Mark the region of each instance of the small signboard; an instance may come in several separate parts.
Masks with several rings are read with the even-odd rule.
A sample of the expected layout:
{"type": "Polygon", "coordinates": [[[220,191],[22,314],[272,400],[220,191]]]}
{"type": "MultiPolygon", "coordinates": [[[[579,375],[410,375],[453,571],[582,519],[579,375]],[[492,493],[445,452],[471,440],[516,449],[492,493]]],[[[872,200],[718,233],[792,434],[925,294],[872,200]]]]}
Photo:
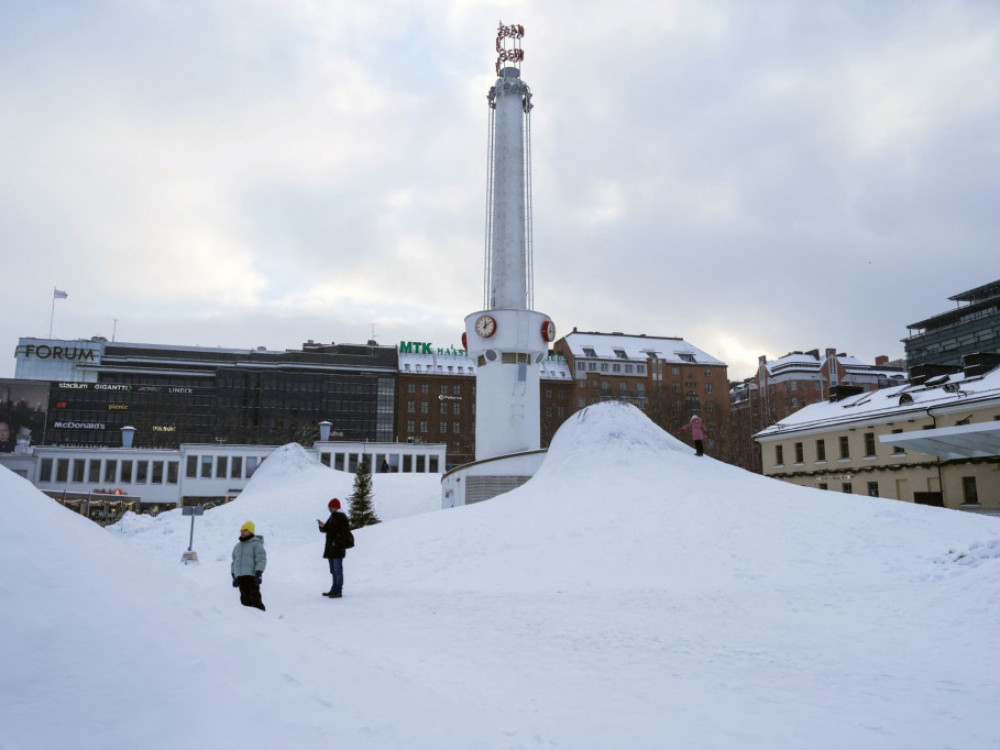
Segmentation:
{"type": "Polygon", "coordinates": [[[193,540],[194,520],[195,516],[203,515],[205,510],[203,506],[193,505],[191,506],[183,506],[182,511],[183,516],[191,516],[191,526],[189,544],[188,550],[182,554],[181,562],[185,564],[193,563],[198,564],[198,558],[197,554],[193,549],[193,540]]]}

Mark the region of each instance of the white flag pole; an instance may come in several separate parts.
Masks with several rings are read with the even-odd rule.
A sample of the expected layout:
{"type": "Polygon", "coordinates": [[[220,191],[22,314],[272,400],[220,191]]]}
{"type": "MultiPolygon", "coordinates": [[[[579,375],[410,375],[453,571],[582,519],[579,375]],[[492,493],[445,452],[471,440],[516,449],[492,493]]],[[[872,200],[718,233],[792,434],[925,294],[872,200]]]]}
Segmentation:
{"type": "Polygon", "coordinates": [[[51,340],[53,328],[54,312],[55,301],[58,299],[64,299],[68,298],[68,294],[55,287],[53,288],[52,307],[50,317],[50,322],[49,337],[51,340]]]}

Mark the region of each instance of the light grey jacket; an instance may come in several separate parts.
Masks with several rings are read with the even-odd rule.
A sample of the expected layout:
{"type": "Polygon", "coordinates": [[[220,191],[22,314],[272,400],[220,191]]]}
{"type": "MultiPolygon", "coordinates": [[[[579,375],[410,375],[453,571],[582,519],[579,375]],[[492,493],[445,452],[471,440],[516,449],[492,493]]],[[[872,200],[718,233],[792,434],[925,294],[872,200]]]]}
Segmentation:
{"type": "Polygon", "coordinates": [[[252,536],[245,540],[238,541],[233,550],[232,557],[231,572],[234,577],[247,576],[252,576],[257,572],[263,572],[266,566],[266,556],[262,536],[252,536]]]}

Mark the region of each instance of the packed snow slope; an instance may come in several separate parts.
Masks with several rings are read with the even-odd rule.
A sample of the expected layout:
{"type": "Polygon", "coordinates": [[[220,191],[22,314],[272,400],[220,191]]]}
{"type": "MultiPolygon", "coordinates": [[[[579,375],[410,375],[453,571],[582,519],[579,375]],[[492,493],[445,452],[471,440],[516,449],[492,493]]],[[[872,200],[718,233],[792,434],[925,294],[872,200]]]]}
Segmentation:
{"type": "Polygon", "coordinates": [[[992,636],[1000,615],[1000,524],[996,519],[886,500],[804,489],[756,476],[695,454],[631,406],[609,403],[581,410],[561,428],[538,475],[520,489],[485,503],[442,511],[426,477],[375,476],[375,504],[385,523],[356,532],[357,546],[347,555],[344,599],[324,599],[330,580],[315,519],[325,517],[328,497],[349,495],[354,477],[317,465],[297,446],[286,446],[266,461],[238,499],[195,520],[194,544],[202,563],[182,567],[191,521],[174,511],[153,519],[131,516],[107,531],[61,508],[9,472],[0,473],[0,698],[0,748],[346,747],[351,748],[1000,748],[1000,729],[988,706],[1000,683],[1000,646],[992,636]],[[227,560],[244,520],[254,520],[270,556],[262,590],[267,612],[242,608],[230,583],[227,560]]]}

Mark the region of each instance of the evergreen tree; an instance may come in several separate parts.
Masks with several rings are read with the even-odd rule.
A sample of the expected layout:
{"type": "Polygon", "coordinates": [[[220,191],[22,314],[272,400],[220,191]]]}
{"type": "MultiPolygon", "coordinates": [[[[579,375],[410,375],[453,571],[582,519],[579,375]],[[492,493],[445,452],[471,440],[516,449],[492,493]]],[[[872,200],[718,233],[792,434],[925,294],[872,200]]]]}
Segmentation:
{"type": "Polygon", "coordinates": [[[352,529],[358,529],[369,525],[378,524],[380,520],[375,513],[373,504],[372,477],[369,457],[364,455],[359,464],[355,476],[353,493],[350,498],[350,508],[349,513],[350,525],[352,529]]]}

